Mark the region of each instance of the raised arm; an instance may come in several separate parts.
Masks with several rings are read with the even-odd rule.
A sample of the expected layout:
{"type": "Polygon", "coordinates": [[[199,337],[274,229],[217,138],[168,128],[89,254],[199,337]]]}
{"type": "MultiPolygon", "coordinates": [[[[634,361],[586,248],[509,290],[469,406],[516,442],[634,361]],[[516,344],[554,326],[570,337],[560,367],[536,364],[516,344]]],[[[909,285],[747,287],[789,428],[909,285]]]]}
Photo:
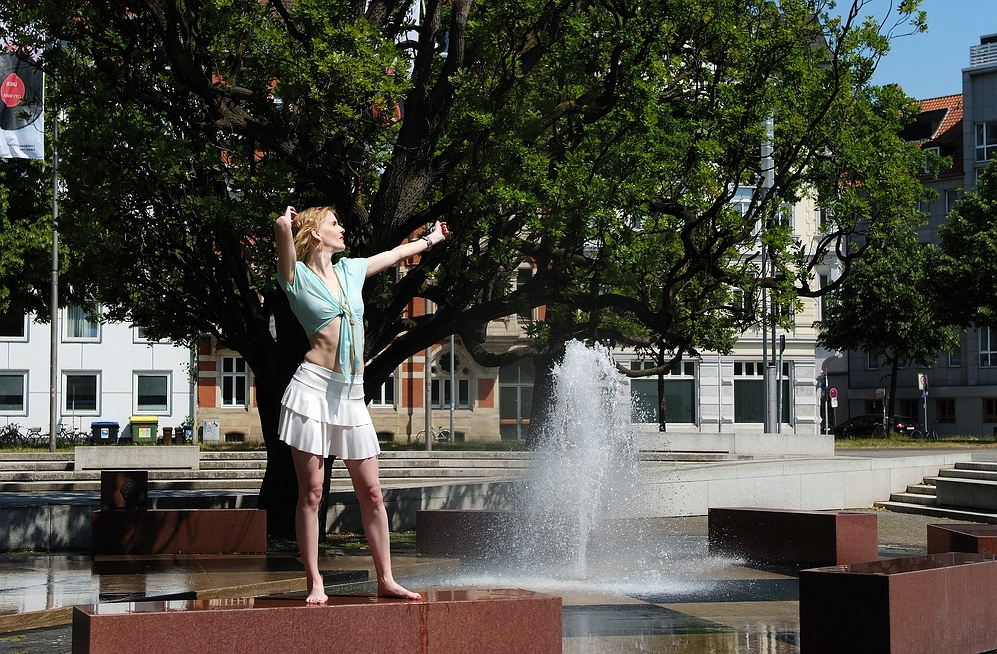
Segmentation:
{"type": "Polygon", "coordinates": [[[292,231],[292,221],[297,214],[293,207],[288,206],[283,214],[275,221],[275,237],[279,269],[286,280],[293,285],[296,260],[296,256],[292,231]]]}
{"type": "Polygon", "coordinates": [[[402,260],[424,252],[445,240],[449,233],[446,223],[437,221],[431,231],[416,239],[396,247],[391,250],[379,253],[368,258],[367,272],[365,276],[369,277],[395,265],[402,260]]]}

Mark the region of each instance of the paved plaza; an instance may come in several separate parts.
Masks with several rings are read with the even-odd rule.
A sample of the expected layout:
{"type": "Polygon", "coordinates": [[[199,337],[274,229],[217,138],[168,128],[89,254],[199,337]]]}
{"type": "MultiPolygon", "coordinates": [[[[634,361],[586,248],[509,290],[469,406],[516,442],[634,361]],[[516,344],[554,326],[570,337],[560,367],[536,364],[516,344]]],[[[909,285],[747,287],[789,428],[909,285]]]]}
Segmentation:
{"type": "MultiPolygon", "coordinates": [[[[707,556],[707,518],[702,516],[620,522],[592,540],[585,572],[548,577],[478,562],[422,557],[398,547],[394,561],[396,576],[413,588],[518,587],[557,595],[563,598],[563,650],[564,654],[651,652],[766,654],[799,652],[799,614],[797,570],[765,569],[707,556]]],[[[126,601],[149,597],[229,598],[303,592],[304,582],[299,561],[290,555],[251,556],[93,557],[81,554],[45,555],[10,554],[0,557],[0,654],[68,654],[71,650],[71,628],[68,623],[72,605],[102,601],[126,601]]],[[[926,553],[926,524],[952,521],[924,516],[877,511],[881,558],[918,555],[926,553]]],[[[321,558],[331,593],[372,593],[370,558],[334,552],[321,558]]]]}

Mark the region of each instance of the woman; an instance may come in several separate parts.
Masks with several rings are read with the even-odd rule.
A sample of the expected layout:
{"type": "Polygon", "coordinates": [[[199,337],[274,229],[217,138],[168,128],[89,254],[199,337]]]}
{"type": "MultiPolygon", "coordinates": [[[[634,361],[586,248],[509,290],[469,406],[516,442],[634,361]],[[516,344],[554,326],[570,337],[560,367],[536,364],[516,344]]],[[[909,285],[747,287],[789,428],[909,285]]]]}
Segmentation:
{"type": "Polygon", "coordinates": [[[332,257],[345,249],[343,228],[331,207],[308,208],[299,213],[289,206],[275,224],[279,282],[289,299],[292,309],[308,334],[311,346],[283,396],[278,437],[290,445],[299,488],[295,522],[297,539],[307,575],[308,604],[322,604],[327,600],[318,566],[318,510],[322,495],[325,457],[337,456],[344,461],[360,504],[364,531],[369,543],[376,571],[379,596],[421,600],[421,596],[400,586],[392,577],[388,523],[378,477],[379,442],[364,401],[363,380],[363,312],[362,287],[364,280],[443,241],[447,234],[445,223],[437,222],[432,230],[420,238],[365,259],[340,259],[333,265],[332,257]]]}

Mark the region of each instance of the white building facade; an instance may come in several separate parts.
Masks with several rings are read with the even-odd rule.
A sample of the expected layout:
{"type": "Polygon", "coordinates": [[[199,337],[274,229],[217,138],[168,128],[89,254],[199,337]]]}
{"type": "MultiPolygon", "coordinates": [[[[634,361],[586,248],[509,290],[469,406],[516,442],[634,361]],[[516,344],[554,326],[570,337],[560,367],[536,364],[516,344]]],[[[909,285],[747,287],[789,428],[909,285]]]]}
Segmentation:
{"type": "MultiPolygon", "coordinates": [[[[193,417],[191,372],[192,350],[166,343],[151,342],[143,336],[141,329],[124,323],[91,321],[82,309],[72,306],[59,311],[58,360],[58,421],[61,428],[90,432],[92,422],[119,423],[119,438],[131,438],[130,422],[133,416],[155,421],[160,436],[164,427],[176,428],[193,417]]],[[[51,326],[33,320],[33,315],[8,315],[0,319],[0,426],[18,424],[24,431],[38,427],[44,435],[50,430],[51,326]]]]}

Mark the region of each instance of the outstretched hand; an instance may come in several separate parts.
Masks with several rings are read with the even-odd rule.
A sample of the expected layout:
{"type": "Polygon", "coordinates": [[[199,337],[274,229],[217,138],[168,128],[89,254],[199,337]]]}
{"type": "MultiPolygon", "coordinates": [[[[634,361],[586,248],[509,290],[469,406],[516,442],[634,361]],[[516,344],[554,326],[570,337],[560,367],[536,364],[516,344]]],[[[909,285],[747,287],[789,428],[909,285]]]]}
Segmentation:
{"type": "Polygon", "coordinates": [[[433,225],[432,229],[427,235],[432,242],[433,245],[443,242],[449,235],[449,230],[446,222],[436,221],[433,225]]]}

